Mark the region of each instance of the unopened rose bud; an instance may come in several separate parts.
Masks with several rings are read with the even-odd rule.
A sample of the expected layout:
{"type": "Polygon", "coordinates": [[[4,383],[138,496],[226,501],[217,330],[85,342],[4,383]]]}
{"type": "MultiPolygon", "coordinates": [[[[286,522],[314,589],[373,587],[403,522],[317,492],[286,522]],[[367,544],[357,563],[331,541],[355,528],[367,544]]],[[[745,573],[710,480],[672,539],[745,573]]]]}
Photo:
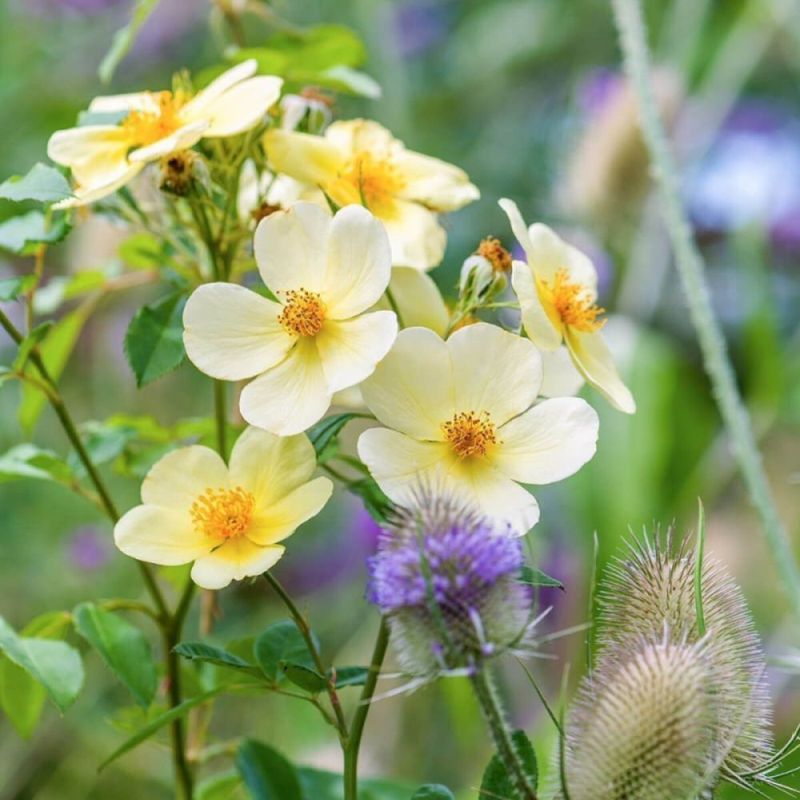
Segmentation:
{"type": "Polygon", "coordinates": [[[284,96],[280,102],[282,113],[281,128],[288,130],[294,130],[298,129],[310,133],[320,133],[332,119],[331,105],[333,101],[328,96],[308,87],[300,94],[289,94],[284,96]]]}
{"type": "Polygon", "coordinates": [[[161,170],[159,187],[162,191],[179,196],[186,196],[191,192],[198,180],[205,183],[203,173],[205,166],[195,152],[188,150],[174,152],[161,159],[160,166],[161,170]]]}

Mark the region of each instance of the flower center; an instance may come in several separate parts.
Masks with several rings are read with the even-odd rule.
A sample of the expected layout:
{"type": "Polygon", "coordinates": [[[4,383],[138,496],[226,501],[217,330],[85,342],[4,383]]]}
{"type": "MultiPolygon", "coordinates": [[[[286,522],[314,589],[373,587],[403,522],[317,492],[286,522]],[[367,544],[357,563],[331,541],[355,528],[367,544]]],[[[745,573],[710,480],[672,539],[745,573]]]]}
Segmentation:
{"type": "Polygon", "coordinates": [[[122,126],[128,133],[132,141],[138,146],[145,146],[153,143],[171,134],[183,125],[179,115],[180,110],[187,100],[185,93],[179,91],[174,94],[168,90],[151,94],[158,110],[132,111],[123,121],[122,126]]]}
{"type": "Polygon", "coordinates": [[[190,509],[190,513],[196,530],[214,539],[225,540],[242,536],[248,529],[251,523],[255,504],[254,496],[240,487],[232,489],[215,489],[209,488],[196,498],[190,509]]]}
{"type": "Polygon", "coordinates": [[[355,155],[344,167],[333,184],[328,187],[328,193],[338,205],[362,204],[379,217],[391,217],[395,209],[394,198],[405,186],[405,182],[389,156],[364,151],[355,155]]]}
{"type": "Polygon", "coordinates": [[[290,290],[286,292],[286,301],[277,321],[290,333],[299,336],[315,336],[322,329],[325,318],[325,306],[318,294],[301,288],[297,290],[290,290]]]}
{"type": "Polygon", "coordinates": [[[545,307],[551,309],[560,323],[584,332],[594,332],[600,330],[604,325],[606,320],[597,318],[606,311],[594,302],[588,289],[583,285],[570,281],[568,273],[565,269],[558,269],[552,282],[539,281],[539,290],[545,301],[545,307]]]}
{"type": "Polygon", "coordinates": [[[512,265],[512,257],[510,252],[503,247],[499,239],[495,237],[490,236],[485,238],[480,242],[477,253],[487,259],[496,273],[510,272],[512,265]]]}
{"type": "Polygon", "coordinates": [[[465,458],[477,456],[483,456],[497,443],[496,428],[487,412],[479,412],[470,411],[456,413],[451,420],[442,424],[442,429],[447,440],[459,458],[465,458]]]}

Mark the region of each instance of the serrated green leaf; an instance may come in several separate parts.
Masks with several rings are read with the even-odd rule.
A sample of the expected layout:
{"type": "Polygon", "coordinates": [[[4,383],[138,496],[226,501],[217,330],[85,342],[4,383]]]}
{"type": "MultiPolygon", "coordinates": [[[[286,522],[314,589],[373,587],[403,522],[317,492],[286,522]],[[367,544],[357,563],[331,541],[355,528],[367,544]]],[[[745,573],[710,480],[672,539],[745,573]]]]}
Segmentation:
{"type": "Polygon", "coordinates": [[[48,226],[44,213],[38,210],[33,210],[28,213],[7,219],[0,223],[0,249],[4,249],[19,255],[30,255],[41,244],[54,244],[63,240],[72,228],[65,214],[57,214],[48,226]]]}
{"type": "MultiPolygon", "coordinates": [[[[511,777],[499,756],[495,754],[487,766],[482,779],[480,790],[480,797],[501,797],[510,800],[521,800],[511,777]]],[[[538,766],[535,752],[531,743],[524,731],[518,730],[512,733],[512,740],[518,756],[534,790],[538,788],[538,766]]]]}
{"type": "Polygon", "coordinates": [[[124,346],[126,355],[137,382],[137,386],[141,387],[178,367],[185,358],[183,339],[182,313],[186,298],[177,294],[171,294],[148,306],[141,308],[134,316],[126,334],[124,346]]]}
{"type": "Polygon", "coordinates": [[[281,662],[281,669],[290,682],[302,689],[311,693],[316,694],[324,690],[327,684],[326,678],[318,673],[314,668],[289,662],[281,662]]]}
{"type": "Polygon", "coordinates": [[[353,412],[337,414],[325,418],[313,425],[306,433],[313,445],[318,458],[322,462],[322,458],[323,454],[337,437],[346,424],[351,420],[357,418],[363,418],[367,415],[353,412]]]}
{"type": "Polygon", "coordinates": [[[379,523],[384,523],[388,521],[393,505],[391,501],[372,478],[367,478],[355,481],[347,483],[347,489],[361,498],[368,513],[379,523]]]}
{"type": "Polygon", "coordinates": [[[283,666],[288,663],[314,670],[314,663],[305,641],[295,623],[289,620],[273,624],[262,633],[255,641],[253,647],[254,658],[263,672],[270,681],[276,682],[283,676],[283,666]]]}
{"type": "Polygon", "coordinates": [[[456,800],[453,794],[446,786],[439,784],[427,784],[418,788],[410,800],[456,800]]]}
{"type": "Polygon", "coordinates": [[[0,301],[10,301],[14,300],[30,291],[36,284],[38,279],[36,275],[26,275],[17,277],[0,280],[0,301]]]}
{"type": "Polygon", "coordinates": [[[51,451],[26,443],[14,447],[0,456],[0,482],[26,478],[67,482],[72,476],[70,468],[63,460],[51,451]]]}
{"type": "Polygon", "coordinates": [[[72,196],[71,188],[67,180],[57,169],[38,162],[26,175],[10,177],[0,184],[0,198],[18,202],[29,200],[49,204],[64,200],[72,196]]]}
{"type": "Polygon", "coordinates": [[[187,642],[176,645],[174,652],[186,659],[200,662],[204,662],[234,669],[243,670],[260,675],[256,666],[242,658],[221,648],[199,642],[187,642]]]}
{"type": "Polygon", "coordinates": [[[564,585],[558,580],[547,575],[540,570],[526,566],[520,570],[518,580],[522,583],[533,586],[553,587],[564,590],[564,585]]]}
{"type": "Polygon", "coordinates": [[[157,686],[157,672],[150,645],[142,632],[128,621],[113,612],[107,611],[87,602],[79,605],[72,611],[77,632],[94,647],[108,667],[128,689],[139,704],[146,708],[152,702],[157,686]]]}
{"type": "Polygon", "coordinates": [[[247,739],[239,747],[236,758],[236,766],[253,800],[304,800],[298,775],[291,763],[273,748],[252,739],[247,739]]]}
{"type": "Polygon", "coordinates": [[[137,0],[132,16],[129,22],[114,34],[111,46],[105,55],[98,69],[99,79],[105,84],[110,82],[117,67],[130,50],[140,29],[157,7],[159,0],[137,0]]]}
{"type": "Polygon", "coordinates": [[[351,686],[363,686],[369,674],[369,668],[356,666],[344,666],[336,669],[335,674],[336,677],[335,686],[338,689],[351,686]]]}
{"type": "Polygon", "coordinates": [[[0,616],[0,650],[12,661],[25,670],[45,688],[56,705],[62,712],[74,702],[83,683],[84,675],[80,656],[76,650],[63,642],[42,638],[31,638],[19,636],[0,616]]]}

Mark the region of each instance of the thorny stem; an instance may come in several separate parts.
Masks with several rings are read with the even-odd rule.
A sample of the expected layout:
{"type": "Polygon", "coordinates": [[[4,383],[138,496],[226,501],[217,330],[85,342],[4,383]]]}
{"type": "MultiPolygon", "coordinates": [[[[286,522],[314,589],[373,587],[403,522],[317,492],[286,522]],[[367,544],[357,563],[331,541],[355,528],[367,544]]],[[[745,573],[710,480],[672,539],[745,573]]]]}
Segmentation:
{"type": "Polygon", "coordinates": [[[537,796],[523,765],[502,710],[490,677],[484,667],[469,678],[490,731],[497,753],[513,783],[521,800],[537,800],[537,796]]]}
{"type": "Polygon", "coordinates": [[[347,725],[338,695],[335,688],[335,675],[329,676],[329,672],[325,667],[309,626],[305,618],[281,584],[270,572],[265,572],[263,576],[283,602],[294,620],[306,644],[318,673],[326,680],[326,689],[336,720],[336,724],[342,744],[347,743],[348,735],[347,725]]]}
{"type": "Polygon", "coordinates": [[[786,532],[775,505],[748,415],[737,386],[734,372],[728,356],[726,343],[715,317],[704,273],[704,262],[693,238],[685,212],[681,204],[677,171],[658,112],[652,88],[645,28],[638,0],[613,0],[613,8],[628,76],[635,89],[641,111],[641,125],[651,159],[655,179],[659,183],[667,228],[674,252],[676,264],[717,404],[730,437],[752,502],[761,518],[767,543],[775,562],[793,611],[800,616],[800,574],[786,532]]]}
{"type": "Polygon", "coordinates": [[[366,680],[359,699],[359,703],[352,720],[350,734],[344,752],[344,800],[358,800],[358,761],[360,745],[367,717],[385,656],[389,639],[389,629],[385,619],[382,619],[376,639],[366,680]]]}

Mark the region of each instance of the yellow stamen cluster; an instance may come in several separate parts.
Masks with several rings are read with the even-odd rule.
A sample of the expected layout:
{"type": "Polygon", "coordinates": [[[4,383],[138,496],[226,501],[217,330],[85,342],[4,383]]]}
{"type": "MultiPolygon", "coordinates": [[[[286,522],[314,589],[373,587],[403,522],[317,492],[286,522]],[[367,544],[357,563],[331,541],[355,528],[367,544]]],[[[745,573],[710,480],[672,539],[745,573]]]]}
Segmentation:
{"type": "Polygon", "coordinates": [[[487,259],[496,273],[505,273],[510,272],[512,264],[512,257],[510,252],[502,246],[500,240],[495,237],[490,236],[483,239],[480,243],[477,252],[477,254],[487,259]]]}
{"type": "Polygon", "coordinates": [[[319,333],[323,326],[325,318],[325,306],[318,294],[302,288],[298,290],[290,290],[286,292],[286,300],[282,311],[278,318],[279,323],[290,333],[299,336],[313,336],[319,333]]]}
{"type": "Polygon", "coordinates": [[[122,126],[130,136],[132,142],[139,146],[145,146],[153,143],[171,134],[182,126],[179,113],[187,98],[183,92],[160,91],[152,95],[158,107],[158,111],[132,111],[123,121],[122,126]]]}
{"type": "Polygon", "coordinates": [[[606,321],[597,318],[606,311],[594,302],[588,289],[579,283],[571,282],[567,270],[559,268],[552,282],[540,281],[540,292],[543,296],[545,308],[551,308],[557,317],[559,322],[583,332],[596,332],[603,327],[606,321]]]}
{"type": "Polygon", "coordinates": [[[225,540],[239,537],[246,533],[251,523],[255,504],[254,496],[240,487],[232,489],[215,489],[209,488],[195,500],[190,509],[190,513],[196,530],[214,539],[225,540]]]}
{"type": "Polygon", "coordinates": [[[394,211],[394,198],[405,186],[405,182],[389,156],[364,151],[359,153],[347,163],[340,173],[337,180],[328,188],[328,192],[333,200],[340,205],[359,203],[364,205],[378,217],[390,217],[394,211]]]}
{"type": "Polygon", "coordinates": [[[458,457],[463,459],[468,457],[483,456],[497,443],[496,428],[487,412],[479,412],[470,411],[456,413],[451,420],[442,424],[442,429],[447,440],[458,457]]]}

